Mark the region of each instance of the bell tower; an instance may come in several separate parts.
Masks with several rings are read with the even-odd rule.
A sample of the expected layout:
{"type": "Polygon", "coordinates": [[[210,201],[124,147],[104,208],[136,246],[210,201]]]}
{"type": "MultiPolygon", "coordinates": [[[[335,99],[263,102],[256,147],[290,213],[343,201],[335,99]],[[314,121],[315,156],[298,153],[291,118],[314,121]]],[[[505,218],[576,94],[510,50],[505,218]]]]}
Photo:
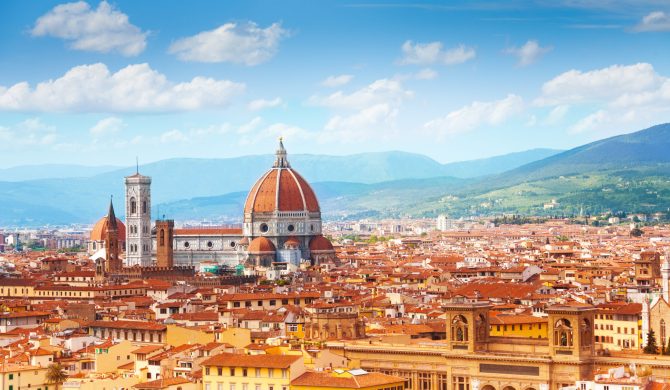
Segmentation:
{"type": "Polygon", "coordinates": [[[174,267],[174,251],[173,247],[174,225],[174,220],[163,220],[155,220],[156,240],[156,265],[159,267],[174,267]]]}
{"type": "Polygon", "coordinates": [[[594,314],[596,310],[592,305],[554,305],[547,308],[549,331],[548,335],[549,339],[550,355],[555,358],[570,360],[586,360],[591,359],[594,354],[594,314]]]}
{"type": "Polygon", "coordinates": [[[140,175],[138,169],[135,175],[125,177],[126,229],[126,260],[127,266],[149,266],[152,264],[151,215],[151,177],[140,175]]]}
{"type": "Polygon", "coordinates": [[[447,325],[446,323],[447,332],[446,336],[448,349],[453,350],[460,350],[464,352],[469,352],[482,351],[486,350],[489,336],[489,312],[491,305],[487,300],[480,302],[462,302],[450,303],[445,308],[447,325]]]}
{"type": "Polygon", "coordinates": [[[122,267],[122,263],[119,254],[119,236],[118,238],[119,231],[112,200],[111,199],[107,219],[107,228],[104,236],[106,251],[106,255],[104,269],[106,273],[115,272],[119,271],[122,267]]]}

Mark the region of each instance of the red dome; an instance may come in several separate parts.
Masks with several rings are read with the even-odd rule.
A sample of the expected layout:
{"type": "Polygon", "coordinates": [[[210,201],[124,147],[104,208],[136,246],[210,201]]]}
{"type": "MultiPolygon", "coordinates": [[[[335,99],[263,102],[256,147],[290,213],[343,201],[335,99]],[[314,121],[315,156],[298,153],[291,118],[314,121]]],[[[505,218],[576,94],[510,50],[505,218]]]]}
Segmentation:
{"type": "Polygon", "coordinates": [[[275,253],[275,247],[273,243],[268,238],[264,237],[258,237],[253,239],[249,245],[248,250],[249,254],[268,253],[275,253]]]}
{"type": "Polygon", "coordinates": [[[279,149],[276,154],[276,159],[273,168],[266,172],[253,186],[246,200],[244,209],[245,213],[265,213],[277,211],[284,212],[296,211],[319,212],[320,208],[315,194],[307,182],[294,170],[290,166],[286,157],[286,152],[280,139],[279,149]]]}
{"type": "Polygon", "coordinates": [[[289,211],[298,211],[319,212],[320,210],[316,196],[307,182],[294,170],[290,168],[273,168],[261,177],[252,188],[247,198],[244,209],[245,213],[257,212],[261,213],[266,212],[280,211],[284,212],[289,211]]]}
{"type": "Polygon", "coordinates": [[[334,251],[332,244],[326,237],[321,235],[311,238],[309,245],[310,251],[334,251]]]}
{"type": "MultiPolygon", "coordinates": [[[[90,237],[90,241],[104,241],[104,237],[107,231],[108,217],[109,216],[105,216],[98,221],[94,226],[91,232],[90,237]]],[[[120,219],[116,218],[117,225],[118,231],[118,241],[125,241],[126,237],[126,227],[120,219]]]]}

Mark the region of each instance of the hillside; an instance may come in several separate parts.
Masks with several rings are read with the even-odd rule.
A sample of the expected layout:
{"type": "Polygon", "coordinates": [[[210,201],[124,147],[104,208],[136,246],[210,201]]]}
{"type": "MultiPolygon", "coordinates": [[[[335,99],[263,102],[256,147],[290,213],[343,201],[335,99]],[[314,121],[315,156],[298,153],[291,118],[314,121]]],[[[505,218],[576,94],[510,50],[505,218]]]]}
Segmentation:
{"type": "MultiPolygon", "coordinates": [[[[6,208],[0,215],[0,225],[38,224],[34,221],[58,224],[79,222],[88,223],[95,221],[106,209],[110,194],[114,196],[119,216],[123,216],[123,177],[135,172],[135,166],[106,172],[88,177],[83,176],[84,171],[77,169],[73,170],[79,177],[55,178],[21,181],[0,181],[0,201],[6,208]]],[[[456,165],[461,175],[474,174],[487,174],[501,167],[526,161],[537,156],[537,150],[473,161],[471,168],[469,162],[443,165],[423,155],[400,152],[368,153],[345,156],[290,155],[291,164],[311,183],[340,183],[330,186],[329,193],[336,194],[346,188],[369,188],[361,185],[408,180],[428,179],[436,177],[444,177],[446,171],[454,171],[456,165]],[[491,159],[495,164],[486,162],[491,159]]],[[[224,194],[248,191],[258,177],[273,164],[273,155],[258,155],[224,159],[170,159],[140,166],[140,171],[153,178],[152,189],[154,213],[160,212],[157,204],[212,197],[218,197],[224,194]]],[[[211,210],[209,217],[227,214],[225,200],[220,211],[211,205],[201,210],[211,210]]],[[[10,173],[14,175],[24,172],[32,172],[30,167],[16,167],[10,173]]],[[[349,205],[328,203],[338,213],[349,205]]],[[[46,169],[44,175],[63,175],[64,171],[46,169]]],[[[385,199],[372,197],[369,205],[379,202],[382,206],[387,203],[385,199]]],[[[356,195],[346,192],[353,205],[356,195]]],[[[401,199],[389,192],[387,196],[401,199]]],[[[362,203],[365,198],[366,194],[360,194],[362,203]]],[[[196,212],[204,218],[208,214],[196,212]]],[[[420,192],[420,186],[414,190],[420,192]]]]}

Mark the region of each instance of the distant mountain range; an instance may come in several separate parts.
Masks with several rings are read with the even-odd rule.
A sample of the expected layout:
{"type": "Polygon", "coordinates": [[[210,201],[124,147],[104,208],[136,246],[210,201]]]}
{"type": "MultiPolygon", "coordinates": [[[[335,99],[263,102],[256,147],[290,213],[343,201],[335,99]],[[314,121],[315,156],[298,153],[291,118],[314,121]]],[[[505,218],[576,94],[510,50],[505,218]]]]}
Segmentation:
{"type": "MultiPolygon", "coordinates": [[[[540,149],[460,163],[441,164],[423,155],[399,152],[371,153],[343,156],[289,155],[292,165],[311,182],[318,196],[325,218],[345,218],[407,216],[434,216],[442,212],[453,216],[488,215],[504,213],[543,214],[594,214],[606,211],[656,212],[670,210],[670,129],[670,124],[663,124],[633,133],[609,138],[565,151],[540,149]]],[[[225,159],[170,159],[140,166],[141,172],[153,177],[152,191],[155,216],[164,214],[177,220],[240,219],[247,190],[272,163],[272,154],[225,159]]],[[[23,225],[64,224],[76,222],[92,223],[105,213],[109,195],[114,194],[118,216],[123,214],[123,177],[134,172],[134,168],[123,168],[86,177],[41,179],[0,183],[0,225],[23,225]]]]}
{"type": "MultiPolygon", "coordinates": [[[[135,172],[135,167],[108,170],[104,167],[76,167],[69,170],[64,166],[27,166],[0,170],[0,202],[8,206],[0,212],[0,225],[23,225],[62,224],[80,222],[93,222],[104,213],[110,195],[114,195],[118,215],[123,216],[123,177],[135,172]],[[23,173],[32,180],[16,181],[23,173]],[[43,178],[34,179],[41,168],[43,178]]],[[[358,188],[363,194],[370,184],[409,179],[422,179],[452,175],[465,177],[495,174],[559,151],[549,149],[537,149],[467,162],[442,164],[424,155],[400,152],[366,153],[347,156],[289,155],[290,163],[313,184],[327,182],[349,183],[321,186],[330,189],[328,193],[336,193],[338,187],[351,189],[358,188]]],[[[168,159],[140,166],[140,172],[153,178],[152,197],[157,215],[174,210],[190,210],[186,207],[172,203],[182,200],[188,205],[202,201],[211,205],[213,201],[200,198],[213,196],[228,201],[236,197],[228,194],[238,192],[246,193],[261,174],[271,166],[275,156],[267,154],[223,159],[168,159]]],[[[205,207],[206,212],[192,214],[192,218],[217,218],[223,216],[239,218],[242,210],[220,206],[205,207]]],[[[328,202],[324,193],[322,202],[328,202]]]]}

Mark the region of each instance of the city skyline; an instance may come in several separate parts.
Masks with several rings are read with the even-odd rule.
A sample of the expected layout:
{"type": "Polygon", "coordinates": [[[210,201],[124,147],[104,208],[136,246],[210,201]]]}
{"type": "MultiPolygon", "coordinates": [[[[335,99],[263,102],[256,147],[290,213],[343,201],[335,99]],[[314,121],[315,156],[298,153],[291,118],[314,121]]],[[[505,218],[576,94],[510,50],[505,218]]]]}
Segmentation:
{"type": "Polygon", "coordinates": [[[667,56],[670,10],[664,2],[533,2],[446,4],[438,3],[319,3],[287,2],[280,5],[265,2],[169,4],[163,8],[128,1],[67,3],[57,2],[3,2],[0,7],[3,20],[0,43],[0,167],[42,163],[72,163],[90,165],[132,165],[138,154],[144,163],[174,157],[235,157],[269,149],[280,135],[291,141],[292,153],[337,154],[398,150],[424,154],[444,163],[480,158],[540,147],[563,149],[668,121],[670,60],[667,56]]]}

